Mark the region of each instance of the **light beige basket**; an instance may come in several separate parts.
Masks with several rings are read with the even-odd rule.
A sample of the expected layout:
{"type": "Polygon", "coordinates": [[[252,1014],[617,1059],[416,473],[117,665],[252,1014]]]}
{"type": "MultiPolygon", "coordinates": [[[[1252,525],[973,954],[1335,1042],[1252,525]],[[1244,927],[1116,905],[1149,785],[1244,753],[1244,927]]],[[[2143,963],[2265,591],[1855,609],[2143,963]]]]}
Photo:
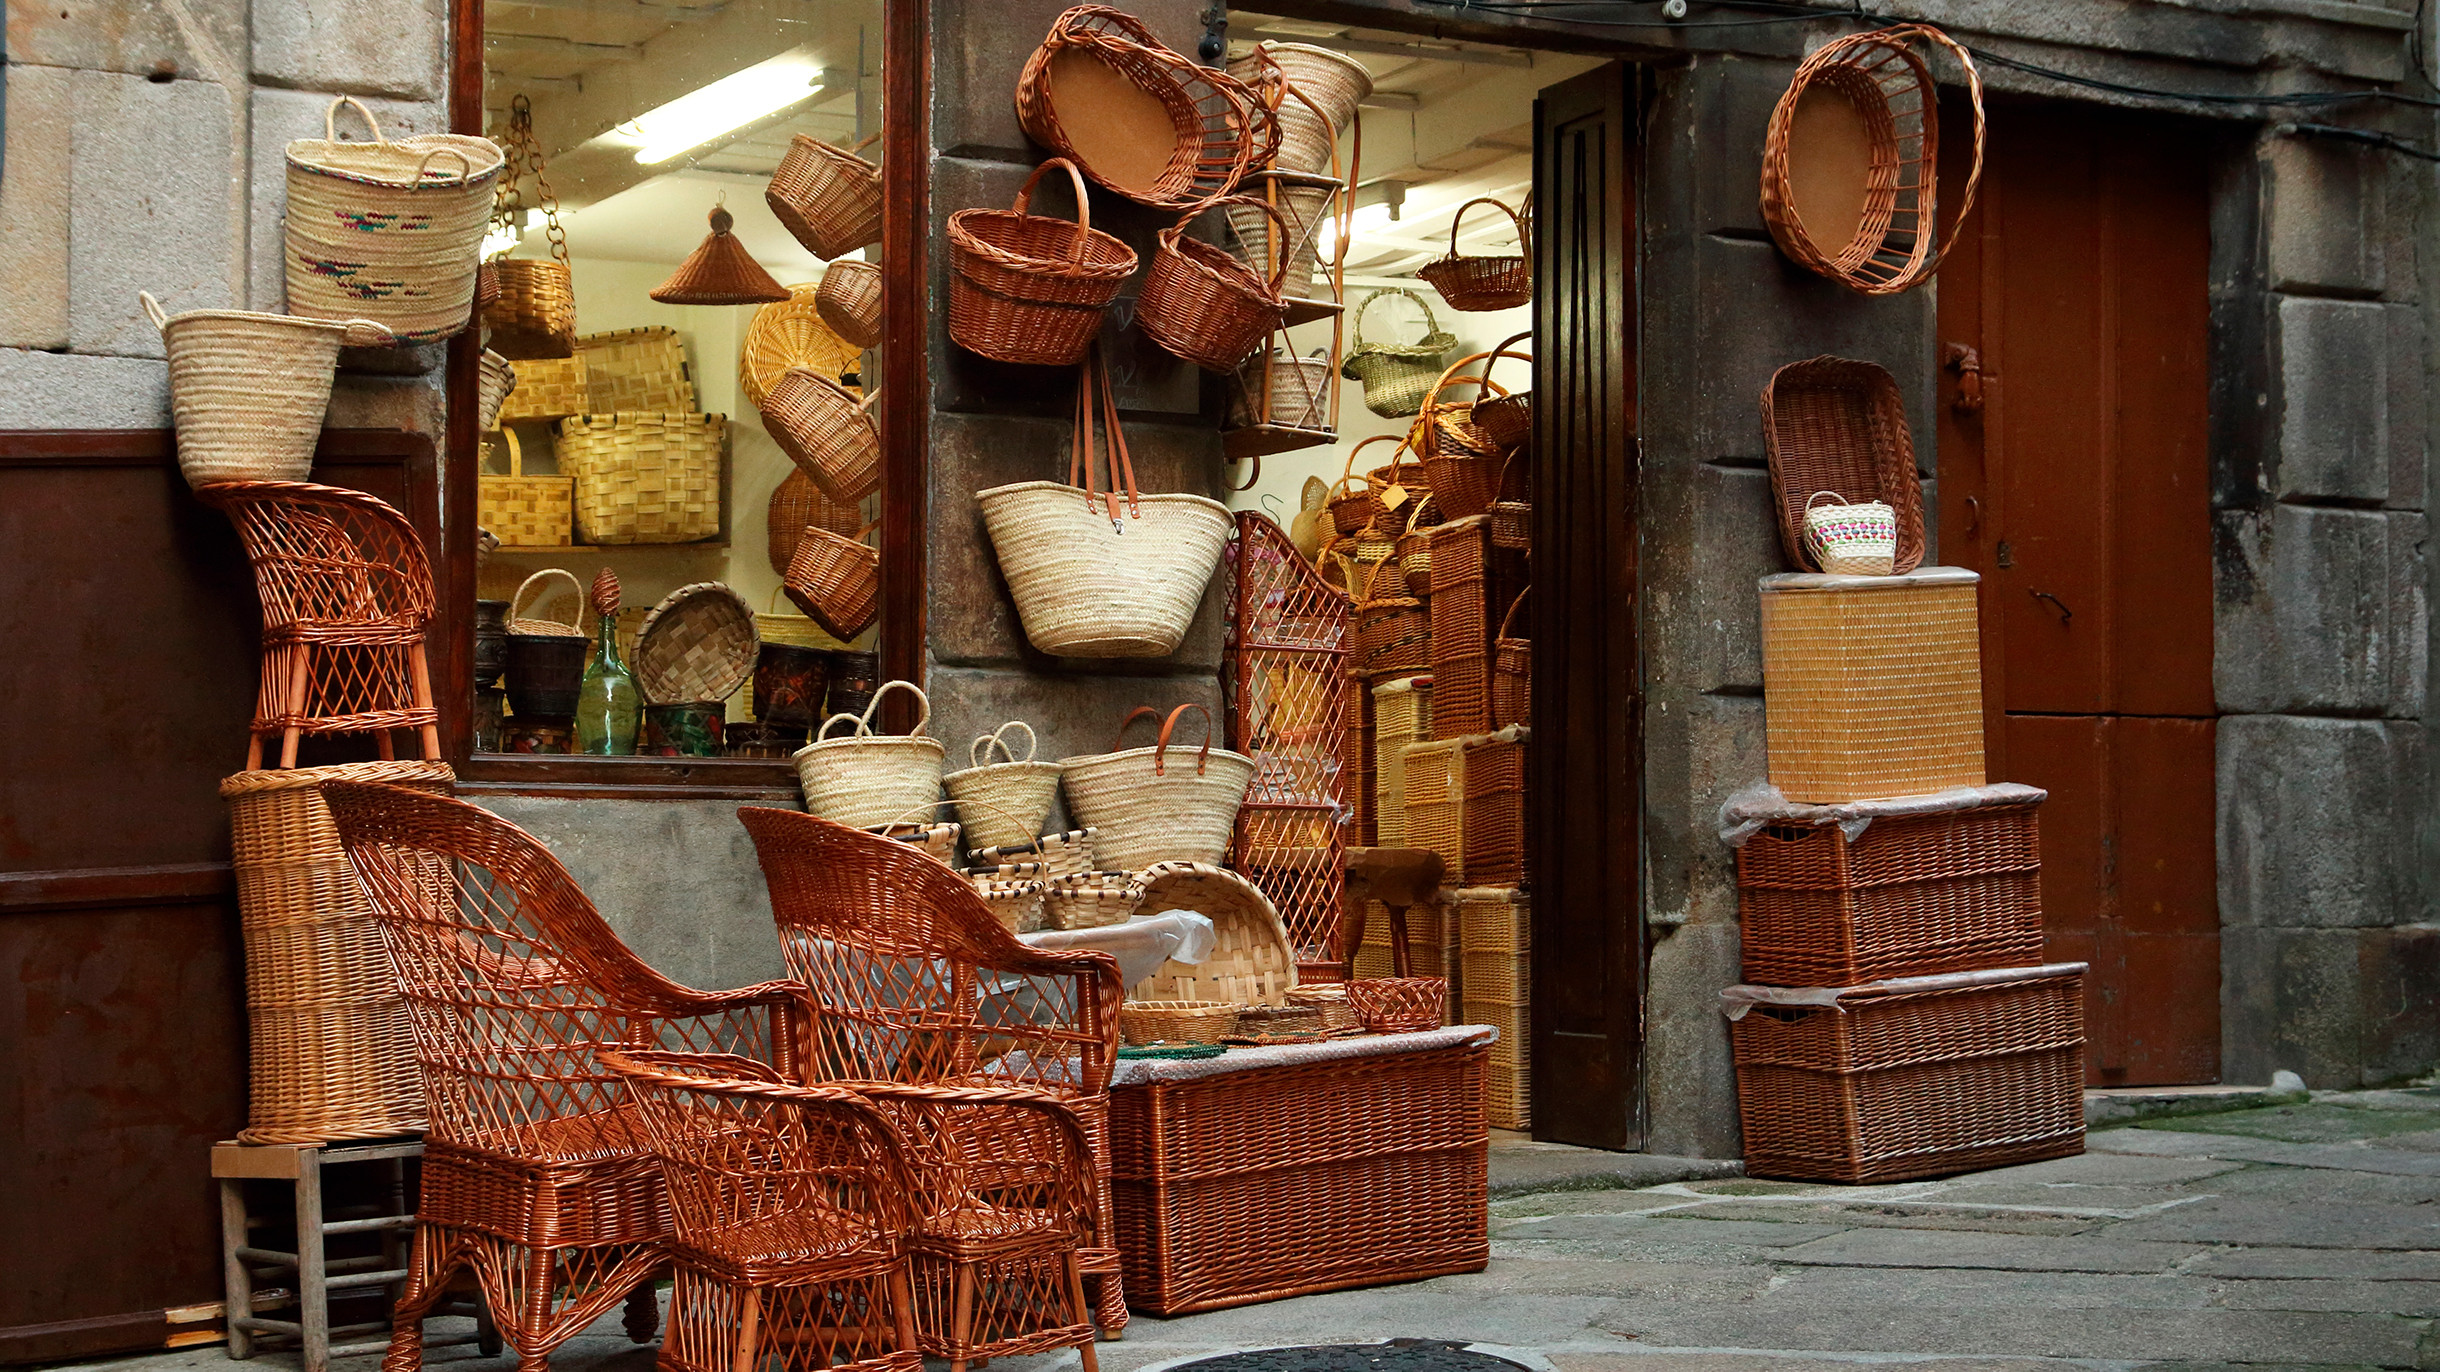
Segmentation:
{"type": "Polygon", "coordinates": [[[1334,178],[1271,170],[1250,175],[1239,189],[1245,194],[1268,201],[1284,223],[1284,230],[1276,230],[1270,217],[1241,204],[1225,209],[1226,219],[1236,238],[1236,253],[1267,280],[1279,265],[1281,252],[1286,254],[1286,269],[1280,293],[1291,300],[1315,296],[1320,226],[1329,217],[1340,182],[1334,178]]]}
{"type": "Polygon", "coordinates": [[[306,481],[322,428],[340,347],[389,343],[390,330],[363,318],[341,322],[240,311],[196,310],[169,316],[150,292],[139,292],[140,305],[161,333],[166,348],[180,469],[191,486],[243,480],[306,481]]]}
{"type": "Polygon", "coordinates": [[[969,768],[947,774],[942,780],[968,831],[980,845],[1018,845],[1036,839],[1056,797],[1061,770],[1059,763],[1034,760],[1038,742],[1030,724],[1014,719],[971,741],[969,768]],[[1027,751],[1023,757],[1016,756],[1005,735],[1012,729],[1023,731],[1027,751]],[[1007,760],[995,763],[986,760],[994,748],[1007,760]]]}
{"type": "Polygon", "coordinates": [[[1034,878],[1004,879],[994,876],[969,876],[975,888],[995,917],[1013,934],[1033,933],[1047,927],[1044,895],[1046,882],[1034,878]]]}
{"type": "Polygon", "coordinates": [[[573,573],[561,568],[552,567],[537,570],[522,581],[513,595],[507,617],[507,631],[512,634],[583,637],[582,619],[587,596],[586,588],[573,573]],[[536,585],[553,579],[564,580],[571,593],[572,616],[566,623],[554,618],[522,617],[519,608],[536,585]]]}
{"type": "Polygon", "coordinates": [[[885,277],[878,264],[865,260],[845,259],[829,263],[814,298],[818,316],[842,339],[858,347],[868,349],[876,347],[883,341],[885,277]]]}
{"type": "Polygon", "coordinates": [[[1408,833],[1405,809],[1406,745],[1430,738],[1432,677],[1425,675],[1400,678],[1373,686],[1376,770],[1376,834],[1379,847],[1406,847],[1408,833]]]}
{"type": "Polygon", "coordinates": [[[1226,543],[1231,517],[1220,502],[1190,494],[1139,495],[1115,523],[1105,505],[1080,487],[1045,480],[996,487],[977,495],[1000,566],[1030,643],[1045,654],[1078,657],[1165,657],[1173,653],[1190,625],[1226,543]]]}
{"type": "Polygon", "coordinates": [[[1331,366],[1327,359],[1275,356],[1250,358],[1231,378],[1228,421],[1231,428],[1264,424],[1330,431],[1331,366]],[[1261,391],[1266,366],[1271,388],[1266,398],[1261,391]]]}
{"type": "Polygon", "coordinates": [[[1202,962],[1191,965],[1172,959],[1130,989],[1129,996],[1147,1000],[1206,1000],[1238,1005],[1286,1005],[1299,982],[1294,947],[1276,906],[1263,891],[1238,873],[1203,863],[1163,861],[1141,873],[1146,888],[1139,910],[1148,916],[1182,910],[1203,915],[1214,924],[1214,946],[1202,962]]]}
{"type": "Polygon", "coordinates": [[[1298,986],[1287,993],[1287,1004],[1313,1009],[1321,1015],[1323,1032],[1336,1032],[1359,1028],[1354,1010],[1348,1001],[1344,985],[1336,983],[1298,986]]]}
{"type": "Polygon", "coordinates": [[[686,412],[698,409],[697,394],[678,331],[664,325],[580,336],[576,344],[586,383],[585,412],[600,414],[631,412],[686,412]]]}
{"type": "Polygon", "coordinates": [[[928,696],[910,682],[895,679],[878,688],[861,716],[838,714],[827,719],[812,741],[793,755],[809,814],[856,827],[893,823],[914,809],[931,807],[939,796],[944,748],[924,733],[930,717],[928,696]],[[876,734],[871,724],[884,698],[893,690],[907,690],[919,701],[921,712],[912,733],[905,737],[876,734]],[[856,726],[853,735],[829,738],[829,729],[843,720],[856,726]]]}
{"type": "Polygon", "coordinates": [[[654,544],[694,542],[719,534],[726,427],[721,414],[663,413],[586,414],[561,421],[556,429],[556,449],[561,472],[573,479],[574,525],[585,542],[596,544],[654,544]]]}
{"type": "Polygon", "coordinates": [[[505,398],[495,424],[559,419],[591,410],[584,353],[580,350],[570,357],[557,359],[528,359],[516,361],[517,386],[505,398]]]}
{"type": "Polygon", "coordinates": [[[1258,86],[1268,66],[1304,97],[1283,99],[1276,110],[1282,138],[1274,166],[1282,170],[1305,173],[1324,172],[1331,167],[1338,138],[1354,121],[1360,101],[1373,90],[1372,77],[1362,65],[1346,55],[1314,45],[1265,40],[1257,44],[1253,53],[1228,64],[1228,74],[1258,86]]]}
{"type": "Polygon", "coordinates": [[[1237,1005],[1222,1001],[1171,999],[1128,1000],[1119,1007],[1121,1037],[1129,1044],[1176,1043],[1220,1043],[1236,1031],[1239,1011],[1237,1005]]]}
{"type": "Polygon", "coordinates": [[[1460,885],[1464,872],[1464,830],[1462,818],[1465,774],[1462,738],[1411,743],[1404,751],[1405,843],[1408,847],[1429,849],[1442,855],[1445,885],[1460,885]]]}
{"type": "Polygon", "coordinates": [[[402,344],[435,341],[463,331],[472,315],[480,248],[504,154],[489,138],[452,134],[423,135],[392,143],[384,138],[368,107],[353,97],[339,97],[326,112],[326,137],[291,141],[286,148],[285,278],[288,309],[295,315],[330,320],[370,319],[387,326],[402,344]],[[340,105],[353,105],[374,135],[371,143],[339,141],[334,122],[340,105]]]}
{"type": "Polygon", "coordinates": [[[805,368],[832,380],[861,366],[860,348],[841,337],[819,314],[819,287],[815,282],[789,285],[791,300],[763,305],[755,311],[742,344],[738,375],[740,388],[748,402],[760,409],[770,385],[791,368],[805,368]]]}
{"type": "MultiPolygon", "coordinates": [[[[1097,831],[1093,846],[1102,864],[1137,871],[1166,860],[1220,864],[1229,848],[1237,813],[1257,767],[1252,757],[1212,746],[1210,712],[1190,701],[1175,708],[1162,723],[1156,745],[1062,759],[1061,766],[1071,814],[1097,831]],[[1206,734],[1199,752],[1170,747],[1177,721],[1190,708],[1204,715],[1206,734]]],[[[1122,723],[1119,740],[1136,719],[1159,717],[1150,707],[1137,707],[1122,723]]]]}
{"type": "Polygon", "coordinates": [[[1032,874],[1047,879],[1094,870],[1097,866],[1094,845],[1096,830],[1081,828],[1022,842],[982,847],[972,855],[977,866],[1032,866],[1037,869],[1032,874]]]}
{"type": "Polygon", "coordinates": [[[1046,881],[1044,894],[1046,923],[1052,929],[1070,930],[1106,927],[1126,922],[1140,904],[1145,893],[1144,884],[1128,872],[1088,871],[1046,881]]]}
{"type": "Polygon", "coordinates": [[[484,349],[480,354],[478,390],[478,427],[486,431],[499,429],[501,411],[506,399],[516,388],[518,381],[517,371],[508,359],[489,349],[484,349]]]}
{"type": "Polygon", "coordinates": [[[513,429],[502,429],[499,436],[508,456],[507,474],[479,473],[478,478],[478,524],[498,538],[505,548],[563,548],[571,545],[573,512],[573,479],[562,475],[527,475],[523,469],[522,441],[513,429]]]}

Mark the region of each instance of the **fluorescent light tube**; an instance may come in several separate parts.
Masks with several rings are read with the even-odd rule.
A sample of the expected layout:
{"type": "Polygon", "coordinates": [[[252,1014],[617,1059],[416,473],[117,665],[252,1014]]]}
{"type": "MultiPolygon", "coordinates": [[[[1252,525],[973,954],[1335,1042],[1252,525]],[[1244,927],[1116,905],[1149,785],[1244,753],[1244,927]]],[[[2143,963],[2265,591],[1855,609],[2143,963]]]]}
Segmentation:
{"type": "Polygon", "coordinates": [[[812,98],[822,91],[820,65],[807,54],[788,53],[748,67],[660,106],[636,118],[621,130],[640,141],[634,160],[649,165],[670,161],[736,130],[758,122],[812,98]]]}

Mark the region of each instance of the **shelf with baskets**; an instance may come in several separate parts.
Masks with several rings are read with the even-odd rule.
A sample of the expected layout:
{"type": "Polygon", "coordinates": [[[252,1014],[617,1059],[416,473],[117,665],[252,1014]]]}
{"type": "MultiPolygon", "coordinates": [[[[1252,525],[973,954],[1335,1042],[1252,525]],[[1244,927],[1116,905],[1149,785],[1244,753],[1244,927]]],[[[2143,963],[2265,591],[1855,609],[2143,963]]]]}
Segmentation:
{"type": "Polygon", "coordinates": [[[1267,280],[1278,279],[1287,307],[1280,324],[1260,350],[1231,376],[1228,414],[1223,430],[1224,451],[1231,463],[1338,442],[1339,366],[1343,356],[1344,274],[1339,252],[1326,264],[1320,260],[1321,227],[1334,224],[1333,244],[1345,245],[1352,211],[1351,181],[1334,176],[1273,171],[1247,177],[1242,192],[1270,207],[1270,215],[1247,208],[1230,208],[1227,216],[1233,250],[1267,280]],[[1326,321],[1330,326],[1329,345],[1302,356],[1292,331],[1326,321]]]}

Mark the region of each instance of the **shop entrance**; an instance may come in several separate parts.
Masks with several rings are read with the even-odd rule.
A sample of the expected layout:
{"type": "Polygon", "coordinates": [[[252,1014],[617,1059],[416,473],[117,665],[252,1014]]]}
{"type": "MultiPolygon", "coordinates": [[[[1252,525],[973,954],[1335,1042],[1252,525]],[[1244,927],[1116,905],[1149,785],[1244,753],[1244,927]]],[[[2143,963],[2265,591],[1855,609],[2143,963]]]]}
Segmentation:
{"type": "Polygon", "coordinates": [[[1979,571],[1990,776],[2045,787],[2043,897],[2051,959],[2087,961],[2088,1081],[2104,1086],[2215,1082],[2219,1051],[2208,437],[2208,146],[2179,125],[2081,109],[1996,104],[1976,208],[1938,277],[1940,558],[1979,571]]]}

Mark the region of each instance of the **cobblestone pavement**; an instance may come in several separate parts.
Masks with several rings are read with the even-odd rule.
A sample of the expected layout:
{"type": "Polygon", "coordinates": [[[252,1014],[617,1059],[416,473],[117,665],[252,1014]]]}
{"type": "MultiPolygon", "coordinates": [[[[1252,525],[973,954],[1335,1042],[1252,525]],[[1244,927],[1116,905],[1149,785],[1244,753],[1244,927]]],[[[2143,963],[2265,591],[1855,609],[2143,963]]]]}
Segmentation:
{"type": "MultiPolygon", "coordinates": [[[[2032,1369],[2440,1368],[2440,1089],[2323,1094],[2309,1102],[2155,1120],[2094,1132],[2085,1156],[1926,1182],[1846,1188],[1722,1177],[1661,1160],[1531,1174],[1525,1185],[1594,1186],[1503,1195],[1492,1202],[1493,1264],[1484,1272],[1399,1286],[1329,1294],[1170,1320],[1137,1317],[1122,1341],[1100,1345],[1100,1366],[1114,1372],[1230,1349],[1406,1337],[1463,1340],[1531,1353],[1523,1361],[1560,1372],[1798,1372],[1879,1365],[1939,1372],[2028,1372],[2032,1369]],[[1693,1179],[1633,1185],[1673,1171],[1693,1179]]],[[[553,1360],[561,1372],[650,1372],[652,1352],[615,1337],[615,1319],[553,1360]]],[[[125,1372],[200,1372],[225,1364],[213,1350],[122,1362],[125,1372]]],[[[998,1362],[996,1372],[1062,1372],[1074,1354],[998,1362]]],[[[431,1360],[453,1372],[512,1367],[449,1352],[431,1360]]],[[[1502,1173],[1535,1162],[1530,1150],[1503,1150],[1502,1173]]],[[[345,1372],[367,1372],[370,1359],[337,1365],[345,1372]]]]}

